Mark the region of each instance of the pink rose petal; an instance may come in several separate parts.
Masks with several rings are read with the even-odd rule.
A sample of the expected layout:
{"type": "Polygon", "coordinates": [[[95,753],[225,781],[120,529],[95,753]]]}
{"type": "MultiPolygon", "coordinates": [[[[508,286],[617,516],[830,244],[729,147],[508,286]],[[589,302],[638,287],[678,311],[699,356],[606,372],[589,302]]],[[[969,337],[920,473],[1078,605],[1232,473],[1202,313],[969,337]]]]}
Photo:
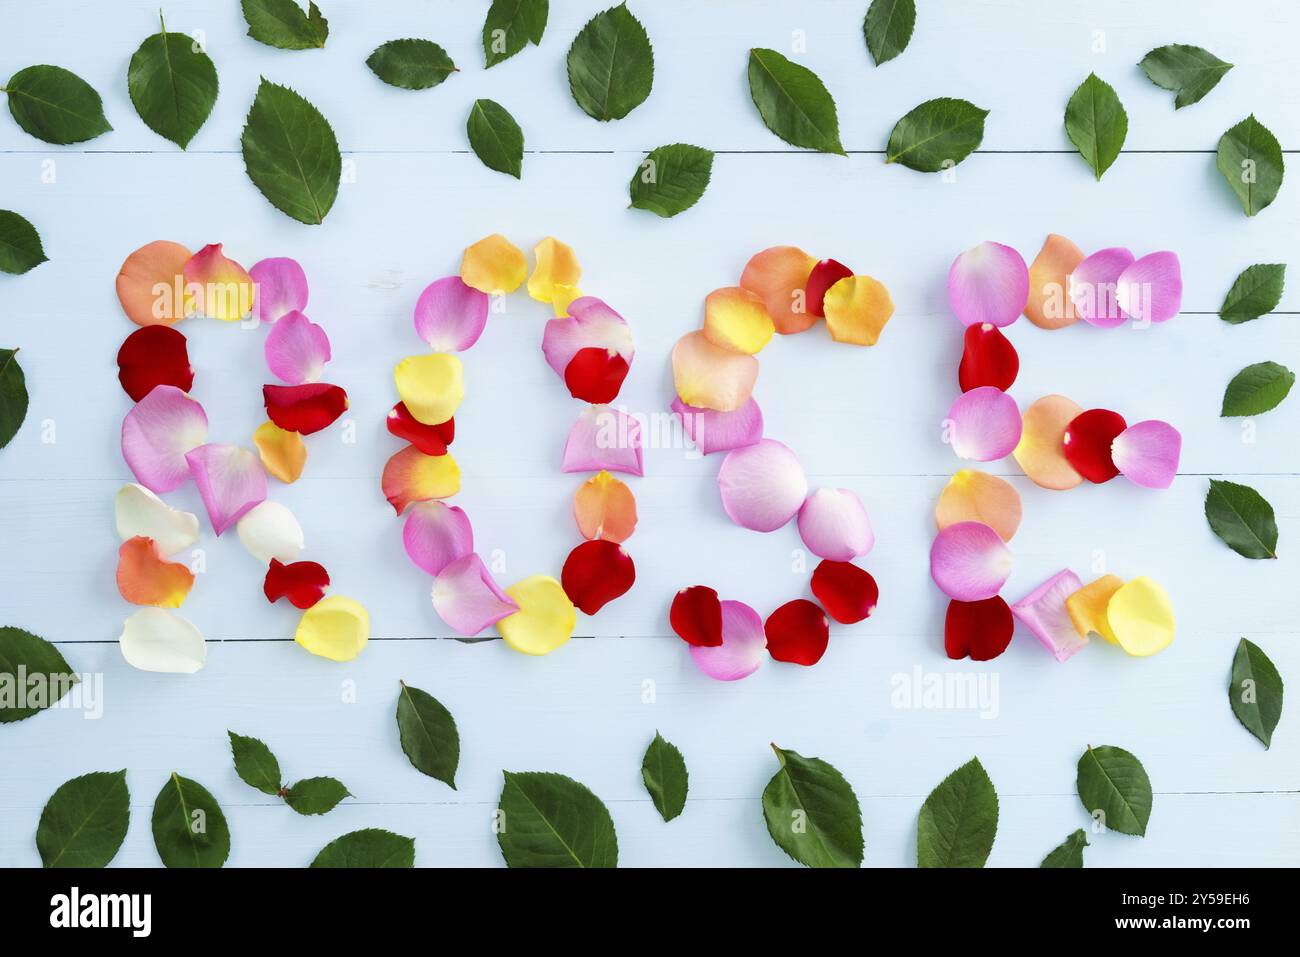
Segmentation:
{"type": "Polygon", "coordinates": [[[165,493],[180,487],[191,475],[185,456],[189,452],[207,440],[208,422],[202,406],[177,387],[169,385],[157,385],[129,411],[123,421],[121,432],[121,448],[124,459],[139,483],[155,493],[165,493]]]}
{"type": "Polygon", "coordinates": [[[1121,273],[1117,280],[1116,297],[1119,308],[1136,321],[1158,323],[1163,322],[1177,315],[1181,307],[1183,286],[1179,258],[1174,252],[1162,251],[1146,255],[1132,263],[1121,273]]]}
{"type": "Polygon", "coordinates": [[[763,439],[753,445],[729,452],[722,463],[717,479],[725,512],[737,525],[757,531],[772,531],[786,524],[799,510],[807,496],[807,482],[804,470],[792,451],[782,443],[771,439],[763,439]]]}
{"type": "Polygon", "coordinates": [[[740,408],[732,412],[722,412],[705,408],[688,405],[676,396],[671,405],[672,411],[678,415],[688,436],[704,455],[748,447],[763,438],[763,417],[758,404],[751,398],[740,408]]]}
{"type": "Polygon", "coordinates": [[[1129,426],[1113,440],[1111,450],[1112,460],[1121,473],[1135,483],[1148,488],[1165,489],[1170,487],[1177,473],[1182,443],[1181,434],[1171,424],[1158,420],[1146,420],[1129,426]]]}
{"type": "Polygon", "coordinates": [[[986,323],[999,327],[1007,326],[1020,317],[1027,303],[1029,292],[1029,270],[1019,252],[1006,245],[985,241],[959,255],[952,264],[948,277],[948,292],[951,309],[964,326],[986,323]]]}
{"type": "Polygon", "coordinates": [[[547,362],[562,380],[568,365],[579,350],[586,348],[602,348],[619,355],[630,365],[634,355],[634,348],[630,328],[624,318],[597,297],[585,296],[571,302],[568,308],[568,317],[550,319],[545,325],[542,348],[547,362]]]}
{"type": "Polygon", "coordinates": [[[596,472],[603,470],[623,472],[639,476],[644,474],[641,424],[633,416],[607,405],[591,405],[581,413],[571,429],[563,451],[561,469],[565,472],[596,472]]]}
{"type": "Polygon", "coordinates": [[[302,312],[294,310],[283,315],[270,330],[264,344],[264,354],[267,365],[272,374],[290,386],[317,382],[323,373],[325,364],[331,359],[330,341],[323,328],[312,322],[302,312]]]}
{"type": "Polygon", "coordinates": [[[1011,568],[1011,553],[996,531],[983,522],[957,522],[940,531],[933,542],[930,555],[931,575],[936,584],[948,597],[961,601],[980,601],[997,595],[1009,576],[1011,568]]]}
{"type": "Polygon", "coordinates": [[[1117,302],[1117,283],[1123,273],[1134,261],[1133,255],[1127,248],[1111,247],[1093,253],[1079,263],[1069,277],[1069,295],[1077,315],[1092,325],[1102,328],[1112,328],[1124,323],[1126,319],[1117,302]]]}
{"type": "Polygon", "coordinates": [[[447,566],[473,552],[474,548],[472,527],[469,518],[462,509],[433,499],[415,504],[408,512],[403,528],[403,542],[407,553],[413,563],[431,575],[437,576],[447,566]]]}
{"type": "Polygon", "coordinates": [[[519,606],[499,587],[478,555],[470,553],[450,563],[436,576],[432,589],[432,602],[435,610],[445,623],[460,636],[472,637],[503,618],[519,610],[519,606]]]}
{"type": "Polygon", "coordinates": [[[437,352],[455,352],[467,350],[477,342],[485,328],[489,312],[489,295],[467,285],[459,276],[450,276],[435,281],[425,288],[418,299],[414,311],[414,323],[417,334],[437,352]]]}
{"type": "Polygon", "coordinates": [[[981,386],[960,395],[951,406],[948,414],[949,438],[954,451],[960,458],[984,462],[997,460],[1011,453],[1019,443],[1022,429],[1021,415],[1015,400],[994,386],[981,386]]]}
{"type": "Polygon", "coordinates": [[[187,453],[186,459],[208,513],[215,534],[220,535],[244,515],[267,498],[267,477],[256,453],[232,444],[205,444],[187,453]]]}
{"type": "Polygon", "coordinates": [[[266,258],[256,264],[248,272],[255,284],[252,316],[264,323],[274,323],[290,312],[305,310],[308,300],[308,286],[305,274],[300,264],[291,258],[266,258]]]}
{"type": "Polygon", "coordinates": [[[762,619],[752,608],[740,601],[721,601],[722,623],[722,644],[717,646],[690,646],[690,655],[701,671],[715,680],[732,681],[747,677],[761,665],[766,653],[766,640],[762,619]]]}
{"type": "Polygon", "coordinates": [[[876,541],[866,509],[857,494],[847,489],[819,488],[809,494],[798,513],[798,531],[805,545],[818,557],[835,561],[847,562],[870,551],[876,541]]]}
{"type": "Polygon", "coordinates": [[[1067,610],[1066,599],[1084,586],[1078,576],[1066,568],[1044,582],[1025,597],[1011,606],[1012,612],[1059,661],[1064,661],[1088,643],[1088,638],[1079,634],[1067,610]]]}

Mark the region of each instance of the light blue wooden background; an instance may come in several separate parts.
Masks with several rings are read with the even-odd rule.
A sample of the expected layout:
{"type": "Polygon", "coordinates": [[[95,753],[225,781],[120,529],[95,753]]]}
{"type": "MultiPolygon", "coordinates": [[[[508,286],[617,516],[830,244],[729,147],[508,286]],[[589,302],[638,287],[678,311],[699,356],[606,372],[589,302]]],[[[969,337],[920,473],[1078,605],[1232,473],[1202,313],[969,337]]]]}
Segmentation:
{"type": "MultiPolygon", "coordinates": [[[[503,768],[557,770],[586,782],[612,809],[625,865],[787,864],[765,833],[758,796],[775,766],[768,741],[834,762],[861,797],[869,866],[912,865],[918,806],[943,775],[978,754],[1001,794],[995,865],[1032,865],[1087,818],[1074,793],[1074,764],[1087,743],[1123,745],[1144,760],[1157,795],[1147,838],[1096,835],[1086,857],[1093,866],[1292,864],[1300,854],[1300,732],[1292,704],[1268,753],[1230,715],[1225,690],[1232,651],[1242,634],[1261,644],[1289,678],[1300,674],[1295,544],[1300,538],[1300,400],[1244,426],[1216,417],[1223,386],[1241,366],[1265,359],[1300,363],[1296,283],[1276,316],[1230,328],[1214,315],[1235,274],[1251,262],[1295,261],[1300,188],[1289,182],[1272,208],[1247,221],[1213,166],[1218,135],[1252,111],[1289,147],[1300,141],[1300,92],[1293,81],[1300,8],[1289,2],[922,2],[914,41],[900,60],[873,69],[860,34],[865,2],[633,2],[657,49],[654,95],[624,122],[598,124],[572,104],[563,72],[567,44],[602,2],[554,0],[544,43],[485,73],[477,41],[486,2],[326,2],[331,35],[325,51],[282,53],[247,39],[236,0],[168,4],[169,28],[203,32],[223,85],[214,113],[185,154],[153,134],[135,117],[125,90],[126,61],[157,20],[154,0],[5,4],[3,74],[40,61],[71,67],[103,93],[114,132],[78,148],[47,147],[0,118],[0,202],[37,224],[52,260],[24,277],[0,277],[0,345],[20,346],[32,396],[27,425],[0,457],[0,619],[54,639],[77,669],[104,674],[104,717],[57,710],[0,729],[0,865],[38,864],[33,837],[41,805],[61,781],[89,770],[128,767],[134,819],[117,864],[157,864],[147,824],[154,796],[172,769],[202,781],[222,802],[234,831],[231,864],[301,866],[338,833],[374,825],[416,836],[419,865],[499,865],[490,823],[503,768]],[[790,242],[883,279],[899,308],[877,349],[834,347],[821,332],[776,342],[763,354],[759,395],[770,429],[800,454],[813,482],[855,488],[871,509],[879,544],[866,561],[883,591],[879,612],[862,626],[835,628],[827,657],[813,670],[775,664],[732,686],[703,678],[666,625],[674,589],[703,580],[765,612],[807,588],[793,526],[764,537],[730,526],[717,503],[713,462],[655,449],[636,488],[642,525],[628,544],[640,571],[634,592],[578,628],[582,636],[543,660],[446,639],[377,482],[394,442],[383,430],[395,360],[420,349],[408,317],[424,284],[455,269],[463,245],[497,230],[524,246],[553,233],[580,251],[585,289],[604,297],[633,322],[639,351],[623,398],[636,410],[664,409],[671,395],[667,350],[700,320],[704,294],[734,282],[751,252],[790,242]],[[309,312],[333,338],[332,378],[350,391],[356,443],[333,430],[314,439],[306,478],[274,493],[303,520],[310,557],[328,564],[336,589],[369,605],[375,638],[359,660],[341,666],[308,655],[289,641],[297,615],[260,597],[261,571],[232,536],[203,538],[209,564],[183,611],[210,637],[210,666],[194,677],[142,674],[124,664],[114,642],[129,608],[115,593],[112,494],[130,476],[117,451],[117,428],[130,403],[115,381],[114,352],[130,328],[113,295],[114,272],[128,251],[154,238],[220,242],[245,265],[272,254],[298,257],[312,282],[309,312]],[[1014,392],[1024,405],[1047,391],[1178,425],[1186,440],[1181,476],[1166,494],[1123,483],[1047,494],[999,463],[1025,495],[1011,599],[1066,564],[1087,578],[1098,555],[1120,576],[1153,575],[1171,591],[1182,627],[1173,647],[1146,661],[1098,644],[1061,666],[1023,632],[995,663],[947,662],[941,640],[944,601],[927,577],[933,501],[955,464],[939,426],[954,391],[961,332],[946,310],[944,278],[953,255],[986,237],[1014,244],[1030,259],[1049,230],[1068,234],[1084,248],[1174,249],[1183,257],[1185,313],[1153,331],[1011,328],[1024,367],[1014,392]],[[237,140],[260,74],[300,90],[332,121],[353,174],[323,228],[301,226],[271,208],[245,178],[237,140]],[[790,48],[797,37],[838,102],[848,159],[789,150],[760,124],[745,89],[748,47],[790,48]],[[956,94],[992,110],[983,146],[948,182],[882,163],[891,124],[919,101],[956,94]],[[644,149],[679,140],[719,149],[712,185],[700,206],[669,222],[626,208],[626,186],[644,149]],[[458,718],[464,752],[456,792],[413,771],[400,751],[392,718],[399,678],[436,694],[458,718]],[[357,796],[327,816],[303,819],[235,778],[225,729],[265,738],[290,777],[336,774],[357,796]],[[1060,123],[1067,96],[1092,69],[1117,89],[1131,116],[1127,149],[1100,184],[1070,148],[1060,123]],[[1282,559],[1248,563],[1212,539],[1201,505],[1210,474],[1254,484],[1278,509],[1282,559]],[[1148,49],[1169,42],[1198,42],[1238,65],[1202,103],[1181,111],[1134,66],[1148,49]],[[384,87],[362,62],[378,43],[405,35],[435,38],[463,68],[438,89],[416,94],[384,87]],[[522,183],[485,170],[466,149],[463,118],[476,97],[496,98],[521,121],[528,147],[522,183]],[[913,670],[996,677],[998,713],[894,708],[890,681],[913,670]],[[684,750],[692,795],[682,818],[664,826],[639,783],[640,755],[657,728],[684,750]]],[[[558,473],[560,447],[577,407],[540,358],[542,310],[516,296],[467,359],[468,389],[455,449],[481,550],[502,549],[509,580],[557,569],[577,538],[568,509],[577,478],[558,473]]],[[[214,441],[245,441],[260,420],[261,334],[186,322],[214,441]]],[[[197,510],[192,488],[171,500],[197,510]]]]}

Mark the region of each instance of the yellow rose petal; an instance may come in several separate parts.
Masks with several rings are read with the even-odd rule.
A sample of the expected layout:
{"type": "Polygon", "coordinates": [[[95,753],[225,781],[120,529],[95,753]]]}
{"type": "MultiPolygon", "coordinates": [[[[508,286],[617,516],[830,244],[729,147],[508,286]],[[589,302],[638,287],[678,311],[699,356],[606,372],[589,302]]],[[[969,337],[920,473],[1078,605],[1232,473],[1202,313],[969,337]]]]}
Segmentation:
{"type": "Polygon", "coordinates": [[[453,417],[464,396],[463,367],[460,359],[453,354],[434,353],[404,358],[395,368],[394,376],[397,390],[407,409],[416,420],[426,425],[438,425],[453,417]]]}
{"type": "Polygon", "coordinates": [[[758,353],[771,339],[775,333],[775,325],[766,308],[763,299],[756,294],[737,286],[714,290],[705,299],[704,335],[713,345],[750,355],[758,353]]]}
{"type": "Polygon", "coordinates": [[[566,244],[552,237],[546,237],[534,247],[536,265],[527,282],[527,291],[532,298],[540,302],[551,303],[555,300],[557,292],[562,287],[575,288],[581,276],[582,271],[574,250],[566,244]]]}
{"type": "Polygon", "coordinates": [[[870,276],[855,275],[840,279],[826,291],[823,302],[825,320],[832,339],[838,342],[870,346],[877,342],[881,332],[893,314],[894,306],[887,288],[870,276]]]}
{"type": "Polygon", "coordinates": [[[1168,595],[1156,582],[1147,577],[1138,577],[1126,583],[1113,594],[1107,607],[1107,619],[1117,642],[1131,656],[1149,656],[1162,650],[1173,641],[1175,634],[1175,621],[1168,595]]]}
{"type": "Polygon", "coordinates": [[[450,453],[439,456],[426,455],[413,445],[409,445],[390,457],[383,470],[380,485],[387,499],[400,516],[411,503],[451,497],[459,492],[461,479],[458,464],[450,453]]]}
{"type": "Polygon", "coordinates": [[[527,263],[524,253],[501,234],[493,234],[473,244],[465,250],[460,271],[461,279],[469,286],[487,294],[510,293],[516,290],[524,281],[527,275],[527,263]]]}
{"type": "Polygon", "coordinates": [[[497,622],[496,628],[507,645],[517,651],[532,655],[544,655],[556,649],[569,640],[576,626],[576,610],[559,581],[547,575],[535,575],[521,581],[506,589],[506,593],[519,605],[519,610],[497,622]]]}
{"type": "Polygon", "coordinates": [[[556,284],[553,289],[553,293],[551,301],[553,312],[556,318],[567,318],[569,306],[577,299],[582,298],[584,294],[581,289],[574,285],[556,284]]]}
{"type": "Polygon", "coordinates": [[[283,430],[269,420],[257,428],[253,435],[253,441],[258,450],[262,465],[270,475],[287,484],[295,482],[302,474],[307,458],[307,448],[300,433],[283,430]]]}
{"type": "Polygon", "coordinates": [[[1108,574],[1100,577],[1072,594],[1066,598],[1066,609],[1078,633],[1085,638],[1091,633],[1095,633],[1111,644],[1118,643],[1107,618],[1107,608],[1112,597],[1124,584],[1123,580],[1115,575],[1108,574]]]}
{"type": "Polygon", "coordinates": [[[294,640],[312,654],[336,661],[348,661],[358,657],[368,640],[370,626],[368,612],[358,601],[342,596],[333,595],[323,598],[301,616],[294,640]]]}

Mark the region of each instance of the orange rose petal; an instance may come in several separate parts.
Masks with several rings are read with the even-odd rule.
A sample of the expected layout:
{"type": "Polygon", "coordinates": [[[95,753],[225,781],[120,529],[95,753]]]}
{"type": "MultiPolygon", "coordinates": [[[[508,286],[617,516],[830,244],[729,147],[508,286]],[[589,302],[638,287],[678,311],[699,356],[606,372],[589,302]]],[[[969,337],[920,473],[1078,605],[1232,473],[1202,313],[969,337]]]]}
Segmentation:
{"type": "Polygon", "coordinates": [[[635,498],[627,484],[603,469],[580,486],[575,494],[573,509],[576,522],[583,537],[588,540],[601,539],[620,544],[632,535],[637,523],[637,511],[635,498]]]}
{"type": "Polygon", "coordinates": [[[134,536],[121,545],[116,575],[117,584],[122,597],[133,604],[169,608],[179,608],[187,597],[194,583],[194,575],[184,564],[168,562],[160,555],[153,539],[142,536],[134,536]]]}
{"type": "Polygon", "coordinates": [[[756,354],[770,341],[775,331],[774,325],[760,296],[740,287],[728,287],[715,290],[706,297],[705,304],[704,334],[714,345],[748,354],[756,354]]]}
{"type": "Polygon", "coordinates": [[[811,327],[818,319],[806,310],[805,287],[809,276],[817,260],[795,246],[776,246],[764,250],[751,257],[740,278],[740,286],[760,296],[763,300],[777,332],[784,335],[799,333],[811,327]]]}
{"type": "Polygon", "coordinates": [[[894,306],[887,288],[871,276],[855,275],[840,279],[825,292],[823,303],[825,320],[832,339],[838,342],[870,346],[875,344],[894,311],[894,306]]]}
{"type": "Polygon", "coordinates": [[[185,289],[188,295],[192,296],[197,312],[208,317],[224,321],[238,321],[248,316],[251,312],[254,295],[254,283],[248,272],[238,263],[222,254],[222,243],[208,244],[193,255],[184,266],[185,289]]]}
{"type": "Polygon", "coordinates": [[[400,516],[411,503],[433,499],[442,499],[455,495],[460,489],[460,470],[454,458],[449,454],[429,457],[414,446],[408,446],[392,456],[385,465],[381,480],[381,487],[387,499],[400,516]]]}
{"type": "Polygon", "coordinates": [[[581,276],[582,271],[574,250],[566,244],[552,237],[546,237],[534,247],[535,267],[527,282],[527,291],[534,300],[551,304],[563,290],[575,288],[581,276]]]}
{"type": "Polygon", "coordinates": [[[1009,542],[1018,528],[1022,517],[1021,496],[1011,484],[1002,479],[978,470],[964,469],[954,474],[940,495],[935,511],[938,530],[942,530],[953,524],[970,521],[981,522],[993,528],[1004,542],[1009,542]]]}
{"type": "Polygon", "coordinates": [[[526,255],[501,234],[493,234],[473,244],[464,251],[460,272],[461,280],[473,288],[488,294],[511,293],[524,283],[527,273],[526,255]]]}
{"type": "Polygon", "coordinates": [[[263,466],[270,475],[287,484],[292,484],[301,476],[307,459],[307,448],[300,433],[285,431],[269,420],[257,428],[253,435],[253,442],[257,449],[263,466]]]}
{"type": "Polygon", "coordinates": [[[1107,609],[1111,598],[1125,583],[1117,575],[1109,574],[1098,578],[1066,597],[1066,609],[1079,635],[1086,638],[1090,633],[1095,633],[1111,644],[1116,644],[1117,640],[1107,620],[1107,609]]]}
{"type": "Polygon", "coordinates": [[[1084,480],[1065,457],[1063,439],[1066,428],[1084,410],[1071,400],[1061,395],[1050,395],[1037,399],[1022,415],[1022,436],[1013,453],[1017,462],[1028,477],[1041,487],[1057,490],[1073,489],[1084,480]]]}
{"type": "Polygon", "coordinates": [[[702,330],[684,335],[675,345],[672,352],[672,363],[675,388],[682,401],[688,405],[725,412],[736,411],[749,400],[758,374],[759,362],[751,355],[722,348],[709,341],[702,330]]]}
{"type": "Polygon", "coordinates": [[[116,291],[123,310],[131,321],[139,326],[158,325],[173,325],[193,311],[193,301],[185,291],[184,267],[192,255],[186,247],[174,242],[159,240],[147,244],[131,253],[123,263],[116,279],[116,291]]]}
{"type": "Polygon", "coordinates": [[[1036,326],[1046,329],[1058,329],[1072,324],[1078,320],[1068,289],[1069,276],[1086,256],[1070,239],[1050,233],[1029,269],[1030,289],[1024,315],[1036,326]]]}

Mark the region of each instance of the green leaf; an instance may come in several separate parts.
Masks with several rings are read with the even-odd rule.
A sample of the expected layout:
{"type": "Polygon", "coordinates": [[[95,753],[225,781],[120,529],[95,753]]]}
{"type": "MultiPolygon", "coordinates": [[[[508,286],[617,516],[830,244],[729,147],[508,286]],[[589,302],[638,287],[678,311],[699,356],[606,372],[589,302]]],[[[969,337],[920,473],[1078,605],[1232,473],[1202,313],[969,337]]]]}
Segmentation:
{"type": "Polygon", "coordinates": [[[853,868],[862,865],[864,847],[859,803],[851,787],[838,770],[828,763],[817,758],[806,758],[791,750],[784,750],[772,744],[780,766],[765,788],[762,797],[762,807],[768,831],[775,843],[794,860],[809,867],[824,868],[853,868]]]}
{"type": "Polygon", "coordinates": [[[22,274],[47,260],[38,233],[31,223],[19,214],[8,210],[0,210],[0,271],[15,274],[22,274]]]}
{"type": "Polygon", "coordinates": [[[493,170],[513,176],[517,179],[521,177],[524,139],[521,129],[506,109],[490,99],[478,99],[472,106],[467,122],[467,133],[471,147],[484,165],[493,170]]]}
{"type": "Polygon", "coordinates": [[[1219,312],[1220,318],[1229,323],[1238,324],[1258,318],[1275,309],[1280,302],[1283,293],[1286,266],[1282,264],[1257,264],[1249,267],[1238,275],[1219,312]]]}
{"type": "Polygon", "coordinates": [[[1202,48],[1190,45],[1172,44],[1153,49],[1138,64],[1153,83],[1162,88],[1176,92],[1175,107],[1179,109],[1198,102],[1212,89],[1234,65],[1221,60],[1202,48]]]}
{"type": "Polygon", "coordinates": [[[628,10],[625,3],[595,15],[578,34],[568,52],[567,69],[573,99],[589,116],[602,121],[623,118],[648,97],[652,89],[654,68],[652,48],[644,27],[628,10]]]}
{"type": "Polygon", "coordinates": [[[925,868],[977,868],[985,865],[996,836],[999,811],[998,798],[994,786],[978,758],[973,758],[945,778],[929,795],[921,808],[918,821],[918,866],[925,868]]]}
{"type": "Polygon", "coordinates": [[[1144,836],[1152,808],[1152,792],[1149,779],[1140,761],[1128,751],[1113,746],[1089,747],[1079,759],[1077,770],[1077,791],[1083,805],[1090,815],[1102,814],[1100,823],[1107,829],[1138,836],[1144,836]]]}
{"type": "Polygon", "coordinates": [[[376,828],[368,828],[347,833],[329,843],[317,855],[309,867],[316,868],[412,868],[414,864],[414,839],[376,828]]]}
{"type": "Polygon", "coordinates": [[[241,0],[244,17],[249,26],[248,35],[261,43],[281,49],[296,50],[323,48],[328,36],[328,22],[313,1],[306,12],[293,0],[241,0]]]}
{"type": "Polygon", "coordinates": [[[1222,541],[1239,554],[1250,559],[1277,559],[1278,531],[1272,506],[1251,487],[1226,481],[1211,479],[1205,503],[1205,513],[1211,529],[1222,541]]]}
{"type": "Polygon", "coordinates": [[[709,185],[714,158],[713,151],[686,144],[672,144],[653,149],[640,164],[630,183],[630,199],[633,207],[650,211],[664,218],[670,218],[694,205],[701,197],[709,185]]]}
{"type": "Polygon", "coordinates": [[[279,796],[282,786],[281,769],[275,756],[261,740],[244,736],[228,730],[235,769],[239,777],[250,786],[268,795],[279,796]]]}
{"type": "Polygon", "coordinates": [[[1231,708],[1244,727],[1262,742],[1267,749],[1271,744],[1271,736],[1279,721],[1283,704],[1283,681],[1274,664],[1260,648],[1242,637],[1234,655],[1228,692],[1231,708]]]}
{"type": "Polygon", "coordinates": [[[272,205],[302,223],[321,224],[336,199],[341,177],[341,158],[334,132],[327,121],[313,105],[291,89],[269,82],[263,78],[248,116],[241,140],[244,160],[249,177],[272,205]]]}
{"type": "Polygon", "coordinates": [[[17,349],[0,349],[0,450],[8,445],[23,424],[28,409],[29,399],[23,371],[17,360],[17,349]]]}
{"type": "Polygon", "coordinates": [[[886,163],[898,162],[911,169],[923,172],[937,172],[958,164],[981,144],[984,131],[984,121],[989,112],[965,100],[952,98],[937,98],[922,103],[899,120],[891,132],[886,151],[886,163]]]}
{"type": "Polygon", "coordinates": [[[402,750],[416,769],[455,788],[455,775],[458,765],[460,750],[458,731],[453,717],[447,709],[432,696],[420,689],[411,687],[401,682],[396,712],[396,718],[402,750]]]}
{"type": "Polygon", "coordinates": [[[1067,837],[1065,841],[1049,853],[1040,864],[1040,868],[1083,868],[1083,849],[1089,845],[1084,830],[1078,829],[1067,837]]]}
{"type": "Polygon", "coordinates": [[[344,798],[352,796],[343,784],[333,777],[321,776],[301,780],[288,788],[284,796],[286,803],[296,812],[303,815],[320,815],[328,812],[338,805],[344,798]]]}
{"type": "Polygon", "coordinates": [[[1225,391],[1221,412],[1222,417],[1258,415],[1271,410],[1281,403],[1287,396],[1295,381],[1295,373],[1278,363],[1267,361],[1248,366],[1240,371],[1230,382],[1225,391]]]}
{"type": "Polygon", "coordinates": [[[48,868],[100,868],[106,866],[119,850],[128,830],[130,811],[125,769],[117,772],[95,772],[76,777],[62,784],[49,799],[41,814],[36,836],[36,844],[44,866],[48,868]]]}
{"type": "Polygon", "coordinates": [[[817,75],[802,65],[793,62],[774,50],[753,47],[749,53],[748,78],[751,97],[765,125],[781,139],[795,146],[841,155],[846,154],[840,141],[836,106],[833,98],[817,75]]]}
{"type": "Polygon", "coordinates": [[[1067,134],[1078,151],[1092,169],[1098,181],[1120,154],[1128,130],[1128,116],[1113,87],[1091,74],[1076,90],[1068,102],[1065,113],[1065,126],[1067,134]]]}
{"type": "Polygon", "coordinates": [[[227,859],[230,848],[230,833],[223,812],[214,797],[200,784],[173,772],[159,793],[152,813],[152,832],[159,855],[165,867],[188,868],[220,868],[227,859]]]}
{"type": "Polygon", "coordinates": [[[504,787],[500,798],[497,825],[497,838],[504,859],[508,867],[565,867],[604,868],[617,866],[617,837],[612,820],[604,804],[585,786],[563,775],[543,772],[504,772],[504,787]]]}
{"type": "Polygon", "coordinates": [[[666,823],[681,814],[686,801],[688,789],[688,774],[682,755],[678,749],[657,733],[644,754],[642,766],[642,778],[647,791],[650,795],[655,806],[666,823]]]}
{"type": "Polygon", "coordinates": [[[1253,216],[1273,202],[1282,184],[1284,173],[1284,162],[1282,150],[1275,136],[1252,116],[1225,132],[1218,143],[1216,164],[1236,195],[1247,216],[1253,216]]]}
{"type": "Polygon", "coordinates": [[[485,57],[485,67],[489,68],[513,56],[520,51],[530,42],[536,45],[540,44],[548,19],[548,0],[494,0],[485,19],[482,34],[482,40],[485,57]]]}
{"type": "Polygon", "coordinates": [[[131,58],[128,70],[128,90],[133,104],[141,119],[155,132],[185,149],[209,116],[218,94],[218,76],[213,62],[191,37],[182,33],[167,33],[160,17],[160,31],[146,38],[131,58]]]}
{"type": "Polygon", "coordinates": [[[914,0],[872,0],[864,21],[864,33],[866,44],[874,62],[878,66],[898,56],[907,47],[913,32],[916,15],[914,0]]]}
{"type": "Polygon", "coordinates": [[[457,69],[451,58],[441,46],[427,39],[408,38],[389,41],[377,47],[367,59],[366,63],[379,79],[393,86],[410,90],[420,90],[432,88],[440,84],[457,69]]]}
{"type": "MultiPolygon", "coordinates": [[[[16,627],[0,626],[0,723],[7,723],[25,719],[53,705],[65,695],[79,680],[55,646],[42,638],[16,627]],[[25,690],[22,698],[15,696],[20,688],[25,690]]],[[[7,412],[4,404],[0,404],[0,427],[7,412]]],[[[4,353],[0,351],[0,363],[4,363],[4,353]]],[[[5,383],[0,374],[0,387],[5,383]]],[[[0,388],[0,401],[5,398],[0,388]]]]}
{"type": "Polygon", "coordinates": [[[48,143],[66,145],[90,140],[112,129],[104,115],[100,96],[91,86],[74,73],[60,67],[48,65],[36,65],[21,70],[12,76],[3,91],[8,94],[8,105],[15,120],[25,132],[48,143]]]}

